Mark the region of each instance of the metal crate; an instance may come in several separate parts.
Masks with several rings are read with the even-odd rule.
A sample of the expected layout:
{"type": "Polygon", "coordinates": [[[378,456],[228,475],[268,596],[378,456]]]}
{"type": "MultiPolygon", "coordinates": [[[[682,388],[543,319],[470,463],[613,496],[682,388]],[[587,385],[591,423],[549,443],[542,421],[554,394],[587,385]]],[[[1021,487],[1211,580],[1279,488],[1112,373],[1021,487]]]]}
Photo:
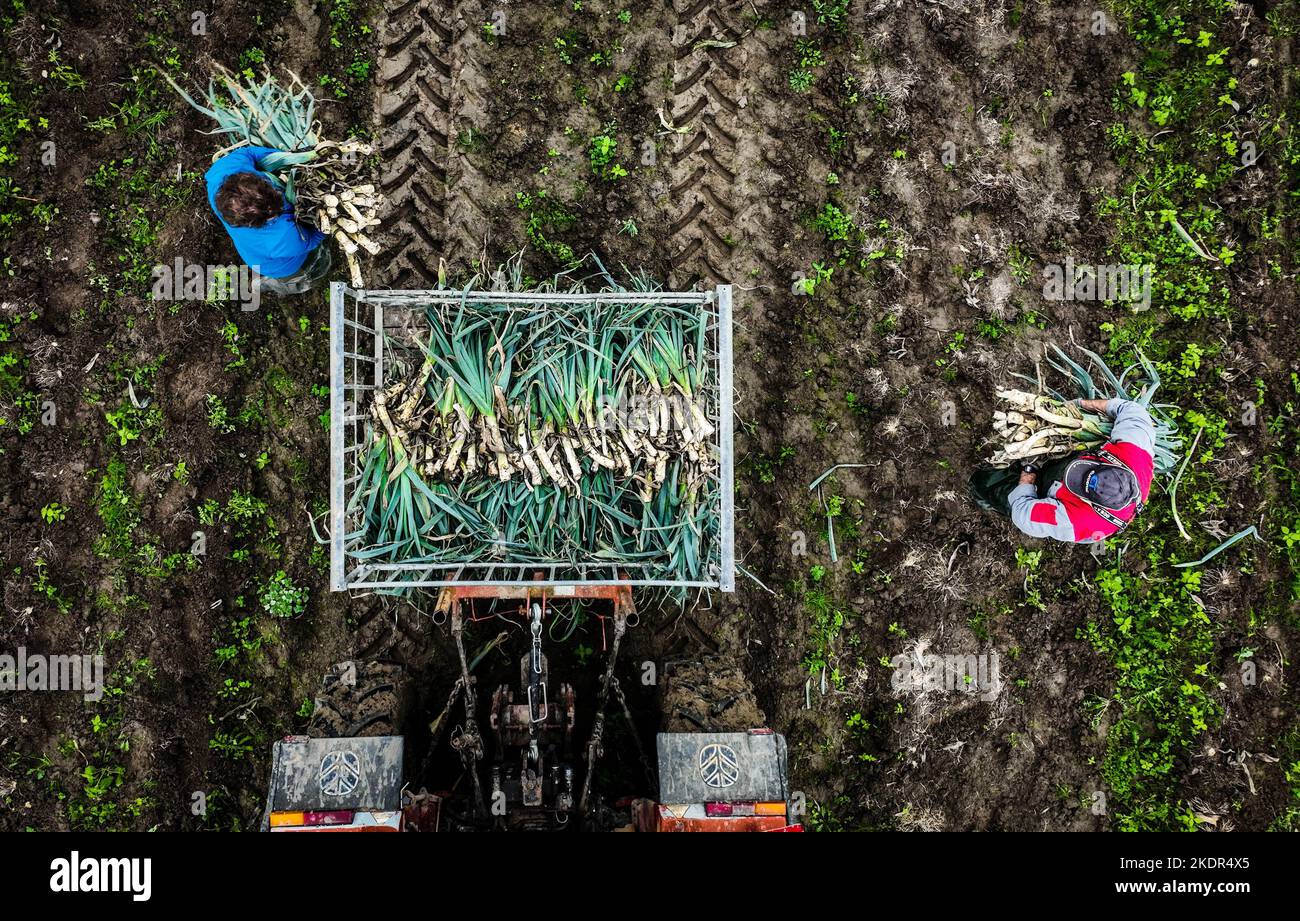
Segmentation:
{"type": "Polygon", "coordinates": [[[555,588],[558,595],[575,586],[618,585],[717,589],[731,593],[735,584],[732,324],[732,285],[722,285],[704,292],[610,292],[583,294],[480,291],[357,290],[337,281],[330,288],[331,391],[330,426],[331,473],[330,480],[331,589],[335,591],[428,588],[451,586],[530,586],[555,588]],[[719,457],[717,507],[719,535],[706,560],[707,580],[685,581],[658,579],[648,564],[611,564],[607,561],[569,562],[372,563],[355,558],[363,548],[360,537],[347,539],[359,530],[358,516],[347,511],[360,476],[370,422],[370,406],[375,390],[393,383],[384,377],[408,347],[401,331],[422,321],[424,307],[433,304],[509,303],[513,300],[522,304],[659,303],[667,305],[697,305],[705,316],[716,390],[710,393],[704,409],[715,429],[714,445],[719,457]]]}

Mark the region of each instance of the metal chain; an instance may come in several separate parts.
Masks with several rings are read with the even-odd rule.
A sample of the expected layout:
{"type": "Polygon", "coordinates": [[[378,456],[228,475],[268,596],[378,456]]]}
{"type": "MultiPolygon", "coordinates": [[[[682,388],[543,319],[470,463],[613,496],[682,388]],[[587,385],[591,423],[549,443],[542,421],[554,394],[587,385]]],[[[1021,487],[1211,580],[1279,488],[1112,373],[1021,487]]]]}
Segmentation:
{"type": "Polygon", "coordinates": [[[622,640],[626,627],[626,616],[616,609],[614,637],[599,694],[597,710],[590,740],[587,747],[587,765],[578,810],[580,816],[585,816],[589,807],[589,799],[592,787],[595,763],[603,753],[603,733],[607,706],[611,684],[614,680],[614,671],[622,640]]]}
{"type": "Polygon", "coordinates": [[[476,699],[463,642],[463,620],[460,610],[453,612],[451,631],[456,644],[461,670],[461,681],[465,700],[465,726],[461,733],[451,739],[451,745],[460,755],[471,777],[475,793],[475,806],[480,816],[486,816],[488,812],[477,764],[483,755],[482,740],[478,730],[475,712],[476,699]]]}
{"type": "Polygon", "coordinates": [[[463,687],[463,677],[454,683],[443,710],[440,715],[437,727],[431,734],[431,738],[423,759],[420,776],[422,782],[427,776],[434,753],[450,720],[450,716],[455,702],[463,687]]]}
{"type": "Polygon", "coordinates": [[[656,769],[652,765],[646,752],[619,680],[616,676],[612,680],[612,687],[616,699],[621,707],[636,747],[650,790],[653,791],[657,785],[656,769]]]}

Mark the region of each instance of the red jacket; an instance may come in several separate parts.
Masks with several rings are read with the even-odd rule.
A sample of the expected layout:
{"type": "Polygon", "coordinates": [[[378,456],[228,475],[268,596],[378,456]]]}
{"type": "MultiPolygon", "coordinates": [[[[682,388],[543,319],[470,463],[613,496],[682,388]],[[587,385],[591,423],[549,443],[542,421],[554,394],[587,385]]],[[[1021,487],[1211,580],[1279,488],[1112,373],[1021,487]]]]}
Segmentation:
{"type": "Polygon", "coordinates": [[[1112,440],[1097,451],[1083,456],[1090,460],[1106,460],[1097,456],[1104,451],[1132,471],[1137,478],[1142,499],[1126,508],[1103,516],[1083,498],[1070,492],[1063,482],[1053,484],[1046,498],[1039,498],[1038,485],[1026,484],[1014,488],[1008,497],[1013,523],[1024,533],[1033,537],[1048,537],[1069,543],[1090,543],[1102,540],[1120,530],[1123,525],[1132,519],[1148,496],[1154,473],[1155,422],[1146,408],[1138,403],[1115,397],[1107,403],[1107,414],[1114,422],[1111,433],[1112,440]]]}

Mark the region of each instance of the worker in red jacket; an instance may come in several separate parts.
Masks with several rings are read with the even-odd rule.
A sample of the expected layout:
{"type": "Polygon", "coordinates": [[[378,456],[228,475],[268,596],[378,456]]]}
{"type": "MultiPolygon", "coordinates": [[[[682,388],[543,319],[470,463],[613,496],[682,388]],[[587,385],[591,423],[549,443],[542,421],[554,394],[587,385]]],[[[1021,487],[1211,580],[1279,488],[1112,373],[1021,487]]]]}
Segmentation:
{"type": "Polygon", "coordinates": [[[1154,423],[1148,409],[1133,401],[1117,398],[1106,400],[1080,400],[1076,403],[1087,412],[1104,413],[1113,420],[1111,439],[1099,449],[1059,460],[1041,469],[1030,463],[1022,467],[1018,485],[1007,495],[1012,521],[1025,534],[1035,537],[1048,537],[1070,543],[1089,543],[1099,541],[1122,530],[1142,508],[1147,499],[1154,472],[1154,423]]]}

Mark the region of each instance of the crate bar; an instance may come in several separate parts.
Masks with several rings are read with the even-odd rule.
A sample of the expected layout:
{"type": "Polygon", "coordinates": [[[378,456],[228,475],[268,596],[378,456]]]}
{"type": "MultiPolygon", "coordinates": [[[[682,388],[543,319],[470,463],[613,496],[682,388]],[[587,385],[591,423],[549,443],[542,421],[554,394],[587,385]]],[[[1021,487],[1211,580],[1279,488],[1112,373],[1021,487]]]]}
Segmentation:
{"type": "Polygon", "coordinates": [[[383,386],[384,356],[384,336],[383,305],[376,303],[374,307],[374,326],[373,333],[375,341],[374,346],[375,363],[374,376],[374,383],[377,390],[381,390],[383,386]]]}
{"type": "Polygon", "coordinates": [[[720,591],[735,592],[734,506],[733,385],[732,340],[732,285],[720,285],[716,288],[719,329],[719,420],[721,522],[720,527],[721,558],[720,591]]]}
{"type": "Polygon", "coordinates": [[[554,292],[538,291],[532,292],[476,290],[462,291],[445,289],[428,291],[412,290],[376,290],[354,292],[357,300],[368,303],[391,303],[398,300],[424,303],[437,301],[518,302],[544,301],[577,303],[602,300],[631,303],[704,304],[712,299],[712,291],[684,292],[646,292],[624,291],[584,292],[554,292]]]}
{"type": "MultiPolygon", "coordinates": [[[[459,570],[466,567],[491,568],[495,570],[561,570],[565,568],[572,570],[586,570],[586,568],[606,568],[606,563],[585,563],[557,562],[548,560],[540,563],[469,563],[465,562],[443,563],[426,562],[412,563],[362,563],[366,570],[380,572],[416,570],[459,570]]],[[[641,570],[651,567],[654,563],[620,563],[616,567],[625,570],[641,570]]]]}
{"type": "Polygon", "coordinates": [[[399,307],[416,307],[433,303],[500,304],[518,303],[522,304],[541,303],[575,304],[608,302],[636,304],[647,303],[674,306],[688,306],[709,303],[711,292],[666,294],[653,292],[610,292],[586,294],[568,294],[545,292],[534,293],[520,292],[486,292],[478,291],[466,293],[450,291],[423,292],[415,291],[369,291],[360,299],[368,303],[399,307]]]}
{"type": "MultiPolygon", "coordinates": [[[[606,580],[567,581],[557,580],[528,580],[527,585],[537,588],[563,588],[587,586],[611,586],[718,589],[718,583],[703,581],[648,580],[633,579],[624,580],[606,580]]],[[[399,589],[488,586],[497,587],[517,587],[521,584],[519,580],[503,581],[452,580],[435,581],[411,581],[357,582],[349,583],[348,590],[378,589],[391,588],[399,589]]]]}
{"type": "Polygon", "coordinates": [[[718,582],[701,580],[681,581],[660,579],[645,575],[633,578],[619,577],[616,572],[620,568],[648,569],[652,564],[641,563],[609,567],[614,571],[609,578],[586,577],[587,571],[599,571],[606,567],[602,564],[574,564],[566,562],[472,564],[423,562],[417,563],[363,564],[357,568],[349,579],[348,589],[397,588],[428,588],[452,586],[529,586],[549,588],[570,588],[586,586],[622,586],[701,588],[718,589],[718,582]],[[391,574],[418,570],[430,573],[434,570],[454,570],[449,577],[434,579],[409,579],[393,578],[391,574]],[[558,569],[576,570],[580,575],[576,577],[555,577],[558,569]],[[551,579],[534,579],[529,576],[541,570],[549,570],[551,579]],[[512,574],[507,578],[491,578],[498,569],[512,574]]]}
{"type": "Polygon", "coordinates": [[[330,332],[331,346],[330,379],[331,426],[330,431],[331,453],[331,549],[330,586],[333,591],[345,590],[344,509],[344,465],[345,427],[343,422],[344,408],[344,300],[346,288],[342,283],[335,282],[330,285],[330,332]]]}

